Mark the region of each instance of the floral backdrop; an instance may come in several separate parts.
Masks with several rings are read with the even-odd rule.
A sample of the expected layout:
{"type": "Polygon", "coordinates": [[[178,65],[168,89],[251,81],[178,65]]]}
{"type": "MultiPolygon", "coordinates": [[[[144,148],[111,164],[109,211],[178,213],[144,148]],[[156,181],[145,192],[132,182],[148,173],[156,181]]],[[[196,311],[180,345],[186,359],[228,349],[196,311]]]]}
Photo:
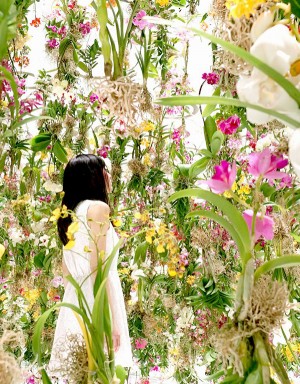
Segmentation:
{"type": "MultiPolygon", "coordinates": [[[[49,360],[57,314],[53,311],[45,322],[40,343],[42,351],[38,361],[33,339],[39,317],[62,300],[64,289],[61,267],[62,247],[57,235],[56,220],[60,215],[63,169],[69,159],[78,153],[93,153],[110,160],[113,190],[110,197],[113,223],[124,243],[120,251],[119,269],[126,305],[135,364],[126,382],[143,384],[156,383],[300,383],[300,316],[299,312],[300,254],[299,210],[300,142],[299,124],[300,110],[300,13],[297,1],[241,0],[214,0],[206,13],[201,11],[201,1],[187,0],[120,1],[116,0],[55,0],[48,15],[42,15],[39,0],[8,0],[0,6],[0,368],[3,383],[51,383],[39,371],[49,360]],[[196,79],[191,77],[190,57],[202,61],[210,50],[211,66],[196,79]],[[50,66],[31,73],[27,70],[45,49],[50,66]],[[190,134],[188,127],[192,119],[201,129],[201,134],[190,134]],[[30,52],[29,33],[33,33],[40,38],[30,52]]],[[[86,383],[85,367],[75,353],[74,358],[64,369],[65,383],[86,383]]]]}

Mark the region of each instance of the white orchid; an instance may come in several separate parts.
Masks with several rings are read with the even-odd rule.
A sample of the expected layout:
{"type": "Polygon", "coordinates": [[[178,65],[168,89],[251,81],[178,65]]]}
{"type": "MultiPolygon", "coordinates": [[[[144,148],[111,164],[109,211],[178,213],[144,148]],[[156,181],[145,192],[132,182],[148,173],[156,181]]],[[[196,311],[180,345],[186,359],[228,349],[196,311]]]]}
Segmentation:
{"type": "Polygon", "coordinates": [[[259,16],[255,21],[252,26],[251,30],[250,35],[252,42],[255,42],[261,34],[271,27],[274,17],[274,12],[268,11],[266,11],[259,15],[259,16]]]}
{"type": "Polygon", "coordinates": [[[53,192],[57,193],[62,192],[63,188],[63,186],[61,184],[55,183],[50,180],[47,180],[43,185],[44,189],[49,192],[53,192]]]}
{"type": "Polygon", "coordinates": [[[295,129],[293,133],[291,135],[289,139],[289,158],[294,170],[294,171],[299,178],[300,176],[300,129],[295,129]]]}
{"type": "MultiPolygon", "coordinates": [[[[297,86],[300,86],[300,76],[291,76],[290,71],[293,64],[300,59],[300,45],[288,29],[288,28],[282,25],[277,25],[268,29],[259,36],[249,51],[262,61],[272,67],[287,78],[297,86]]],[[[261,106],[265,108],[275,110],[296,120],[300,120],[300,110],[296,102],[273,80],[256,68],[254,68],[250,76],[241,76],[237,84],[237,90],[240,100],[261,106]]],[[[250,122],[258,124],[264,124],[274,119],[273,116],[248,108],[247,111],[247,117],[250,122]]]]}

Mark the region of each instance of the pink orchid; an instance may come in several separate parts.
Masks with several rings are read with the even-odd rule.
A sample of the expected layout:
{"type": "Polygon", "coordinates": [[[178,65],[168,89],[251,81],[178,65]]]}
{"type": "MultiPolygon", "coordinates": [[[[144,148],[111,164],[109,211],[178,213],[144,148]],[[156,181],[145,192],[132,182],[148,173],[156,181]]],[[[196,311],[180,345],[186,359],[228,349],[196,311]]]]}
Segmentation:
{"type": "Polygon", "coordinates": [[[257,177],[262,176],[267,179],[272,180],[277,179],[281,179],[288,176],[287,173],[276,171],[279,169],[284,168],[288,163],[288,159],[284,159],[283,155],[278,155],[272,154],[269,148],[265,148],[262,152],[257,152],[249,154],[249,161],[248,172],[252,174],[253,176],[257,177]]]}
{"type": "Polygon", "coordinates": [[[239,127],[241,122],[240,118],[236,115],[233,115],[228,118],[228,119],[220,121],[218,124],[218,126],[222,133],[227,134],[225,135],[230,135],[236,132],[239,127]]]}
{"type": "Polygon", "coordinates": [[[133,19],[132,23],[136,26],[141,30],[145,29],[147,26],[150,30],[153,26],[153,24],[152,24],[147,21],[143,19],[146,15],[146,13],[144,10],[140,10],[133,19]]]}
{"type": "Polygon", "coordinates": [[[199,182],[208,185],[212,190],[215,193],[221,194],[228,190],[230,190],[236,178],[237,171],[235,162],[231,165],[229,162],[225,161],[221,161],[220,165],[213,167],[215,168],[215,172],[211,179],[206,181],[207,180],[199,182]]]}
{"type": "MultiPolygon", "coordinates": [[[[260,213],[258,212],[256,216],[255,225],[255,241],[257,241],[262,235],[265,239],[269,240],[272,240],[274,236],[274,220],[269,216],[264,215],[264,216],[260,213]]],[[[250,234],[252,233],[252,229],[253,211],[251,210],[245,210],[243,213],[244,220],[246,221],[250,234]]]]}
{"type": "Polygon", "coordinates": [[[138,339],[136,339],[135,342],[135,348],[138,349],[144,349],[147,345],[148,343],[146,339],[140,338],[138,339]]]}

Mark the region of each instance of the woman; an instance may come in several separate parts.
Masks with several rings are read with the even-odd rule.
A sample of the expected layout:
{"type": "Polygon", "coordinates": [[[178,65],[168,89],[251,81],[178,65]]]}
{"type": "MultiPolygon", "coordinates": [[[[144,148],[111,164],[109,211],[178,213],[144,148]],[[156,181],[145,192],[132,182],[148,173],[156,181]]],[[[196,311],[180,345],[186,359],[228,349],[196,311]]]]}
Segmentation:
{"type": "MultiPolygon", "coordinates": [[[[65,291],[63,302],[78,305],[77,295],[72,284],[66,280],[66,276],[71,274],[81,287],[91,310],[94,303],[93,287],[98,261],[97,254],[105,253],[107,258],[118,241],[118,237],[109,219],[108,193],[111,189],[111,178],[106,168],[104,160],[98,156],[81,154],[70,160],[65,169],[63,183],[64,196],[62,202],[69,210],[74,211],[79,223],[78,231],[74,234],[75,244],[71,249],[63,249],[63,274],[65,282],[65,291]]],[[[113,338],[116,365],[127,367],[132,366],[132,356],[124,300],[117,270],[118,253],[112,263],[108,277],[106,287],[112,316],[113,328],[113,338]]],[[[49,367],[50,374],[57,376],[65,362],[61,361],[66,352],[68,335],[82,334],[78,321],[70,308],[62,307],[59,313],[49,367]]],[[[70,214],[66,218],[61,217],[58,221],[58,231],[61,241],[65,246],[68,242],[67,230],[72,220],[70,214]]]]}

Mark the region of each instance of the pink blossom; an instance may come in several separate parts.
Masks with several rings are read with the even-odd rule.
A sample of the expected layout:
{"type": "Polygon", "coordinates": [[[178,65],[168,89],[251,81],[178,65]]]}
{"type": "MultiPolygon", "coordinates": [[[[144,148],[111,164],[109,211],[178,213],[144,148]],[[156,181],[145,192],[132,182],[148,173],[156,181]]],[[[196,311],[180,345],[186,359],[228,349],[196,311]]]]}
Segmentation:
{"type": "Polygon", "coordinates": [[[218,126],[222,133],[227,134],[225,135],[230,135],[236,132],[240,125],[240,119],[237,115],[233,115],[229,117],[229,118],[218,123],[218,126]]]}
{"type": "Polygon", "coordinates": [[[144,10],[140,10],[137,14],[133,19],[133,24],[139,28],[141,30],[145,29],[147,26],[150,30],[153,26],[153,24],[152,24],[147,21],[143,19],[146,15],[146,13],[144,10]]]}
{"type": "Polygon", "coordinates": [[[54,25],[50,25],[46,27],[51,30],[53,33],[57,33],[58,32],[58,28],[54,25]]]}
{"type": "Polygon", "coordinates": [[[107,145],[103,145],[102,147],[97,149],[97,154],[102,157],[105,158],[107,158],[108,157],[108,153],[110,149],[111,148],[107,145]]]}
{"type": "Polygon", "coordinates": [[[97,94],[93,93],[92,93],[89,98],[91,99],[89,100],[93,103],[97,100],[99,100],[99,98],[97,94]]]}
{"type": "Polygon", "coordinates": [[[50,49],[53,49],[58,47],[59,45],[59,44],[56,39],[51,39],[47,41],[47,44],[50,49]]]}
{"type": "Polygon", "coordinates": [[[147,345],[148,343],[146,339],[140,338],[138,339],[136,339],[135,342],[135,348],[138,349],[144,349],[147,345]]]}
{"type": "Polygon", "coordinates": [[[257,152],[249,154],[249,161],[248,172],[252,174],[253,176],[257,177],[261,176],[267,179],[272,180],[277,179],[281,179],[289,175],[286,173],[277,171],[277,170],[285,167],[288,163],[288,159],[284,159],[283,155],[278,155],[272,154],[269,148],[265,148],[262,152],[257,152]]]}
{"type": "Polygon", "coordinates": [[[209,180],[204,180],[199,183],[204,184],[205,184],[209,186],[212,190],[215,193],[219,193],[217,194],[223,193],[228,190],[230,190],[236,178],[237,171],[235,162],[231,165],[229,162],[225,161],[221,161],[220,165],[213,167],[215,168],[215,172],[211,179],[209,180]]]}
{"type": "Polygon", "coordinates": [[[64,282],[62,276],[56,276],[52,279],[51,283],[53,287],[58,288],[59,286],[63,286],[64,284],[64,282]]]}
{"type": "Polygon", "coordinates": [[[90,22],[86,22],[88,23],[80,23],[79,25],[79,29],[82,34],[82,35],[86,35],[90,33],[91,29],[91,25],[90,22]]]}
{"type": "Polygon", "coordinates": [[[208,84],[213,85],[214,85],[218,84],[219,80],[219,75],[213,72],[209,73],[203,73],[202,78],[202,79],[206,80],[208,84]]]}
{"type": "MultiPolygon", "coordinates": [[[[255,241],[257,241],[262,235],[265,239],[270,240],[272,240],[274,236],[274,231],[273,233],[274,225],[274,220],[269,216],[264,215],[264,217],[259,211],[256,216],[255,225],[255,241]]],[[[246,221],[250,234],[252,233],[252,229],[253,211],[251,210],[245,210],[243,213],[244,220],[246,221]]]]}
{"type": "Polygon", "coordinates": [[[26,379],[26,384],[36,384],[35,377],[36,376],[32,375],[26,379]]]}
{"type": "Polygon", "coordinates": [[[58,31],[57,33],[63,38],[66,36],[67,32],[67,30],[66,26],[62,26],[58,31]]]}

